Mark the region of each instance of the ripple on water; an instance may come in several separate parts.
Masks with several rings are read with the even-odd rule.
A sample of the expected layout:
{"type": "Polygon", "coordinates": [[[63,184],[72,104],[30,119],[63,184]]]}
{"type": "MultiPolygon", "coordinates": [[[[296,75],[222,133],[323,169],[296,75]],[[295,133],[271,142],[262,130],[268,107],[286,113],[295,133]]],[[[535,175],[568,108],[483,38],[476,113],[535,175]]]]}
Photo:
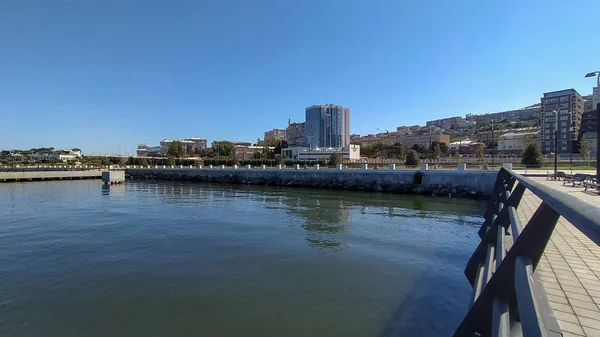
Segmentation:
{"type": "Polygon", "coordinates": [[[358,192],[217,185],[171,182],[130,182],[103,190],[99,181],[72,181],[3,184],[0,195],[0,323],[5,336],[104,336],[108,335],[153,336],[250,336],[437,336],[451,334],[466,311],[469,287],[462,271],[477,242],[476,230],[481,222],[482,206],[475,201],[358,192]]]}

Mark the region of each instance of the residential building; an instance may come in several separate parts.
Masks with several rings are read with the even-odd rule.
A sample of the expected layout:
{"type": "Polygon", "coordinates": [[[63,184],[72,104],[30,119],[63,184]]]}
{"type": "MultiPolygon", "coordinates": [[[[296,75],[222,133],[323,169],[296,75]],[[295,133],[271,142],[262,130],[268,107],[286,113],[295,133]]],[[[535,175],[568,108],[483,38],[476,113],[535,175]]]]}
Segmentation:
{"type": "Polygon", "coordinates": [[[542,138],[541,145],[543,153],[549,153],[553,152],[562,153],[570,153],[573,149],[573,141],[576,141],[578,135],[584,108],[583,103],[583,99],[579,93],[574,89],[563,90],[545,93],[541,99],[542,115],[542,138]],[[555,146],[555,131],[558,136],[558,147],[555,146]]]}
{"type": "Polygon", "coordinates": [[[310,160],[329,159],[332,154],[336,153],[341,155],[343,159],[351,161],[360,159],[360,146],[358,145],[349,144],[347,146],[335,148],[324,148],[316,147],[318,148],[302,147],[291,147],[282,149],[282,159],[298,161],[310,160]]]}
{"type": "Polygon", "coordinates": [[[264,142],[272,141],[277,140],[281,141],[286,139],[286,130],[284,129],[272,129],[274,130],[266,131],[264,134],[264,142]]]}
{"type": "Polygon", "coordinates": [[[433,133],[431,134],[411,135],[400,137],[400,142],[409,148],[415,145],[424,146],[422,147],[429,148],[432,142],[437,142],[449,144],[450,140],[450,136],[448,134],[440,133],[433,133]]]}
{"type": "Polygon", "coordinates": [[[590,132],[594,132],[594,134],[597,130],[597,122],[598,124],[597,115],[597,110],[592,110],[590,111],[584,112],[582,115],[580,131],[580,136],[581,136],[586,133],[590,132]]]}
{"type": "Polygon", "coordinates": [[[288,147],[299,147],[308,146],[306,135],[305,123],[303,122],[301,123],[288,123],[288,126],[286,130],[286,140],[288,144],[288,147]]]}
{"type": "Polygon", "coordinates": [[[245,145],[236,145],[232,148],[231,155],[236,161],[242,160],[246,160],[255,159],[255,156],[259,155],[266,150],[274,151],[274,147],[257,146],[245,145]]]}
{"type": "Polygon", "coordinates": [[[600,103],[600,88],[598,87],[593,87],[592,97],[592,101],[593,109],[596,109],[598,104],[600,103]]]}
{"type": "Polygon", "coordinates": [[[398,132],[401,134],[405,134],[403,135],[415,133],[421,130],[422,127],[418,125],[408,126],[404,126],[404,125],[396,128],[396,132],[398,132]]]}
{"type": "Polygon", "coordinates": [[[484,122],[499,121],[506,120],[511,121],[535,120],[539,120],[541,112],[541,105],[534,105],[529,107],[521,109],[498,112],[494,113],[478,114],[466,114],[466,120],[468,121],[480,123],[484,122]]]}
{"type": "Polygon", "coordinates": [[[500,153],[513,154],[517,154],[522,152],[526,147],[530,143],[535,143],[539,148],[541,145],[541,135],[539,131],[535,132],[510,132],[502,134],[498,138],[498,149],[500,153]]]}
{"type": "Polygon", "coordinates": [[[597,152],[597,125],[598,121],[597,116],[597,110],[592,110],[583,113],[580,131],[580,142],[587,142],[590,153],[595,155],[597,152]]]}
{"type": "Polygon", "coordinates": [[[582,96],[584,103],[584,112],[592,110],[595,110],[595,106],[593,104],[593,95],[591,94],[589,95],[582,95],[582,96]]]}
{"type": "Polygon", "coordinates": [[[483,143],[475,141],[469,139],[465,139],[457,142],[453,142],[448,145],[448,150],[451,152],[457,152],[461,154],[476,154],[479,149],[486,146],[483,143]]]}
{"type": "Polygon", "coordinates": [[[323,105],[314,105],[306,108],[305,115],[305,134],[308,141],[309,147],[343,147],[350,144],[350,109],[342,106],[329,104],[323,105]]]}
{"type": "Polygon", "coordinates": [[[434,127],[439,127],[443,129],[450,129],[457,126],[464,120],[462,117],[456,116],[455,117],[451,117],[445,118],[429,121],[426,122],[426,126],[429,127],[436,126],[434,127]]]}

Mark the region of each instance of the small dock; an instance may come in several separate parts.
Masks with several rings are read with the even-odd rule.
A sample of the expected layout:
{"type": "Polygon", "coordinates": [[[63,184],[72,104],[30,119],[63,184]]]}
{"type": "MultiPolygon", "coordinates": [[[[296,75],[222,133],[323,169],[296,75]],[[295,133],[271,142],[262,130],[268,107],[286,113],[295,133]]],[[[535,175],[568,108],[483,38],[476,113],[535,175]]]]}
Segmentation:
{"type": "Polygon", "coordinates": [[[113,170],[109,171],[103,171],[102,174],[102,180],[105,185],[120,184],[124,182],[125,180],[125,171],[123,170],[113,170]]]}

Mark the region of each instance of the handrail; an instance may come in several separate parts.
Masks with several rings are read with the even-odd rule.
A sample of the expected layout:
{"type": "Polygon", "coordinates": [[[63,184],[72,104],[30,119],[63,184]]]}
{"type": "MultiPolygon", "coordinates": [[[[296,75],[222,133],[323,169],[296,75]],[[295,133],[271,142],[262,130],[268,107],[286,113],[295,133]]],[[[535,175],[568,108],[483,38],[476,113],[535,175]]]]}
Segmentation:
{"type": "Polygon", "coordinates": [[[600,243],[600,208],[590,207],[575,197],[564,193],[558,193],[549,187],[504,168],[499,170],[489,206],[484,216],[485,219],[478,233],[482,240],[465,267],[465,274],[473,287],[470,308],[460,325],[454,333],[454,337],[479,336],[508,336],[519,335],[531,337],[561,336],[561,331],[540,281],[535,273],[538,263],[561,215],[596,243],[600,243]],[[526,190],[530,191],[542,200],[541,204],[525,225],[517,216],[517,209],[526,190]]]}
{"type": "Polygon", "coordinates": [[[533,180],[522,176],[510,170],[504,169],[506,172],[514,177],[529,190],[541,199],[563,217],[581,231],[588,236],[591,240],[600,245],[600,208],[596,207],[590,207],[579,199],[566,193],[557,193],[551,188],[533,180]]]}

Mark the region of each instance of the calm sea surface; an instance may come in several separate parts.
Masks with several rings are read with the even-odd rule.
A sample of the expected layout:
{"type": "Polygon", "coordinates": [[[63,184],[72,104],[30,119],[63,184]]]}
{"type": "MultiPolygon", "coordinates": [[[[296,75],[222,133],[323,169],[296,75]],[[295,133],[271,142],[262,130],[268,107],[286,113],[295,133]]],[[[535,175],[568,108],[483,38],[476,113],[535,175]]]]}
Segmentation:
{"type": "Polygon", "coordinates": [[[466,312],[470,289],[462,270],[478,242],[476,232],[482,220],[483,204],[474,201],[360,192],[215,185],[175,182],[129,182],[106,190],[97,179],[84,181],[11,183],[0,184],[0,336],[257,336],[342,336],[347,337],[450,336],[466,312]]]}

